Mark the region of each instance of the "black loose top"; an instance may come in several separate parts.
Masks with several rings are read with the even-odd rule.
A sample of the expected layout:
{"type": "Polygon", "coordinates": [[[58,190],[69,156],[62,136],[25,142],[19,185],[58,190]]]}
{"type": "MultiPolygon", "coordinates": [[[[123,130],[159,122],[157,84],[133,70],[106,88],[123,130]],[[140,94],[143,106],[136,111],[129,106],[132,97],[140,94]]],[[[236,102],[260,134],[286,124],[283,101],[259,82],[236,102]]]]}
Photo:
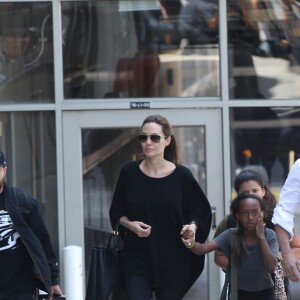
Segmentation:
{"type": "Polygon", "coordinates": [[[203,271],[205,256],[198,256],[194,254],[182,244],[180,233],[183,225],[195,221],[198,227],[196,240],[202,242],[207,239],[211,224],[211,207],[203,191],[189,169],[179,164],[172,173],[162,178],[149,177],[142,172],[139,167],[141,161],[132,161],[125,164],[122,168],[116,186],[110,211],[110,218],[113,228],[122,216],[127,216],[130,221],[141,221],[151,226],[151,235],[146,238],[140,238],[134,233],[128,230],[125,235],[124,253],[123,257],[125,276],[139,275],[146,276],[152,279],[155,286],[160,286],[178,290],[185,294],[190,287],[203,271]]]}

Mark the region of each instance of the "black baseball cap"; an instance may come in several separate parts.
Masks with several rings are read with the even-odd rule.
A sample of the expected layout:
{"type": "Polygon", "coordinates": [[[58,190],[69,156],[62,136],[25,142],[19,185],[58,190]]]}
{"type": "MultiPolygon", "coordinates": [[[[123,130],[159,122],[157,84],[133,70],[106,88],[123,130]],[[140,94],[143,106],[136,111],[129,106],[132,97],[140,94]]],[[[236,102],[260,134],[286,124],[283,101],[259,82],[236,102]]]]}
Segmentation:
{"type": "Polygon", "coordinates": [[[4,166],[5,168],[6,164],[5,157],[3,152],[1,150],[0,152],[0,166],[4,166]]]}

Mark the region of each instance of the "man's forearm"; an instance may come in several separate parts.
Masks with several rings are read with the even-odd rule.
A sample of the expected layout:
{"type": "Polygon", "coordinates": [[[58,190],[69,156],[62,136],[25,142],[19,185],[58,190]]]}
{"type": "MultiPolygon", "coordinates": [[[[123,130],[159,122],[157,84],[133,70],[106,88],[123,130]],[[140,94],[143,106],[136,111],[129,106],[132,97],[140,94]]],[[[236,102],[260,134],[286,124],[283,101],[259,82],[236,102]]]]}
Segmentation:
{"type": "Polygon", "coordinates": [[[287,275],[291,281],[295,282],[299,282],[300,278],[299,274],[300,268],[300,262],[294,254],[291,248],[290,243],[290,234],[284,229],[279,225],[275,225],[275,229],[282,257],[283,264],[284,270],[287,275]]]}
{"type": "Polygon", "coordinates": [[[292,251],[291,247],[290,246],[290,234],[283,228],[279,225],[276,224],[275,226],[275,230],[279,245],[280,250],[283,257],[283,260],[285,255],[289,255],[292,251]]]}

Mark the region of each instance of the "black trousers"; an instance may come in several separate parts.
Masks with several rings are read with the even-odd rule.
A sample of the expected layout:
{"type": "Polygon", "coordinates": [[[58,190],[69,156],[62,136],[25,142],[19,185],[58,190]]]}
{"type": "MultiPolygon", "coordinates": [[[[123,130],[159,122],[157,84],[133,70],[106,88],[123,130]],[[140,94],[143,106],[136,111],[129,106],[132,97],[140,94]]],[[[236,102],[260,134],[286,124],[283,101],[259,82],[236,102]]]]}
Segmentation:
{"type": "Polygon", "coordinates": [[[1,289],[0,292],[0,300],[33,300],[35,296],[35,292],[34,282],[29,280],[28,282],[16,282],[16,285],[14,289],[5,290],[1,289]]]}
{"type": "MultiPolygon", "coordinates": [[[[126,287],[128,295],[129,300],[148,300],[152,299],[152,292],[153,288],[151,280],[141,276],[132,276],[134,277],[129,277],[126,282],[126,287]]],[[[173,290],[166,288],[159,288],[154,290],[155,294],[157,300],[182,300],[183,297],[179,291],[173,290]]]]}
{"type": "Polygon", "coordinates": [[[15,291],[14,293],[10,293],[12,294],[6,296],[2,295],[0,296],[0,300],[33,300],[34,298],[34,291],[30,292],[22,291],[15,291]]]}

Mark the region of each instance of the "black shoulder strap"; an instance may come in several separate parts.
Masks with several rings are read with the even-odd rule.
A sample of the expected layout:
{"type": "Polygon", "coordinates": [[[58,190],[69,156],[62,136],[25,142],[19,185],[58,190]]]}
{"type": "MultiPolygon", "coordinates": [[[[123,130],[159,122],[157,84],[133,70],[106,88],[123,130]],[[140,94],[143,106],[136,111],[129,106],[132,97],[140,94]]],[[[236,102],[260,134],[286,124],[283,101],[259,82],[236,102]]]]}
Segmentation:
{"type": "Polygon", "coordinates": [[[237,284],[237,267],[236,262],[233,258],[233,253],[232,251],[235,240],[236,229],[232,229],[231,234],[231,247],[230,254],[228,257],[228,263],[225,276],[225,281],[222,290],[220,300],[227,300],[225,299],[237,300],[237,289],[238,291],[237,284]]]}
{"type": "Polygon", "coordinates": [[[238,296],[237,291],[238,291],[237,280],[237,264],[233,256],[233,252],[232,250],[235,242],[237,231],[237,229],[232,229],[231,240],[231,257],[230,261],[231,265],[230,264],[231,270],[230,274],[231,290],[231,300],[238,300],[238,296]]]}

